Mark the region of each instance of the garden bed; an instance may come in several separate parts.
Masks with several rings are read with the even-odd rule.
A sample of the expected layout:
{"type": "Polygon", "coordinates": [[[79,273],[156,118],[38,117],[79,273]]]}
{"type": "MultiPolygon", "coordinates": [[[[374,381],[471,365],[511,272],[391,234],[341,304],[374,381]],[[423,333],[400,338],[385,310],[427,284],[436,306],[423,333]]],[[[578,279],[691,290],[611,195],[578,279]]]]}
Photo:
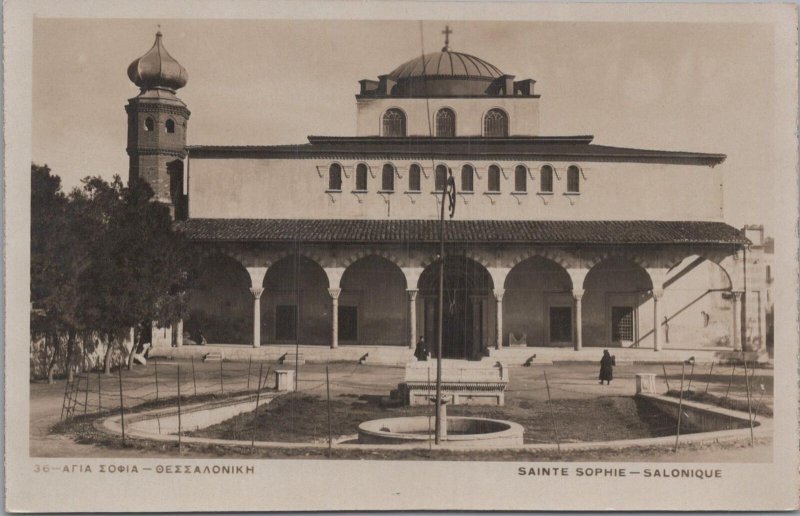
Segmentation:
{"type": "MultiPolygon", "coordinates": [[[[694,391],[683,391],[683,399],[715,406],[727,409],[735,410],[748,413],[748,405],[747,400],[742,400],[737,398],[723,397],[704,392],[694,391]]],[[[773,417],[773,409],[763,401],[760,395],[751,397],[750,409],[755,417],[760,416],[773,417]]],[[[679,399],[681,394],[679,390],[670,390],[665,395],[679,399]]]]}

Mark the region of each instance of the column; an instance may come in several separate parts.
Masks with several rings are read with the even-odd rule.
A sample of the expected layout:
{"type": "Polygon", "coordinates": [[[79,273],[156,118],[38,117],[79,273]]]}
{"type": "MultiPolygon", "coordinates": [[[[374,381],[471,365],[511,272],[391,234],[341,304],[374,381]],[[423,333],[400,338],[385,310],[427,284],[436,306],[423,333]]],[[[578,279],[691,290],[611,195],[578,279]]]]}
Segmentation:
{"type": "Polygon", "coordinates": [[[506,289],[494,289],[493,293],[496,300],[496,340],[495,349],[501,349],[503,344],[503,319],[502,302],[505,290],[506,289]]]}
{"type": "Polygon", "coordinates": [[[733,291],[732,296],[733,331],[732,339],[734,351],[743,351],[741,336],[741,301],[742,291],[733,291]]]}
{"type": "Polygon", "coordinates": [[[575,301],[575,336],[574,347],[575,351],[580,351],[582,348],[582,298],[585,292],[584,289],[573,289],[572,294],[575,301]]]}
{"type": "Polygon", "coordinates": [[[662,344],[661,313],[661,305],[660,301],[663,296],[664,290],[662,289],[653,289],[652,294],[654,310],[653,332],[654,336],[654,351],[662,351],[662,344]]]}
{"type": "Polygon", "coordinates": [[[331,348],[336,349],[338,346],[338,299],[341,292],[341,288],[329,288],[328,291],[332,299],[331,308],[331,348]]]}
{"type": "Polygon", "coordinates": [[[259,288],[250,288],[250,292],[253,294],[254,298],[253,327],[253,347],[255,348],[260,347],[261,341],[261,322],[260,317],[261,313],[260,304],[260,298],[263,292],[263,288],[257,287],[259,288]]]}
{"type": "Polygon", "coordinates": [[[415,349],[417,337],[416,308],[416,301],[418,290],[414,289],[406,289],[409,297],[409,349],[415,349]]]}

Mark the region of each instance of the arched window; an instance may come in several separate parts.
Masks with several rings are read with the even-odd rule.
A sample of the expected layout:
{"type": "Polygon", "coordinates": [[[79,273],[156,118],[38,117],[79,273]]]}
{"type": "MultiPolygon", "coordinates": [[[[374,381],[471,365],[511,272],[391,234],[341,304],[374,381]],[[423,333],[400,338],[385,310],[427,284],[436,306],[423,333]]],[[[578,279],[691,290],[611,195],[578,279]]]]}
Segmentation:
{"type": "Polygon", "coordinates": [[[439,192],[443,191],[446,187],[447,179],[447,167],[441,164],[436,166],[435,173],[435,191],[439,192]]]}
{"type": "Polygon", "coordinates": [[[175,124],[174,120],[170,119],[167,119],[165,123],[165,129],[166,133],[174,133],[175,131],[175,124]]]}
{"type": "Polygon", "coordinates": [[[522,165],[517,165],[515,169],[515,192],[527,192],[527,168],[522,165]]]}
{"type": "Polygon", "coordinates": [[[394,108],[386,111],[383,116],[383,136],[388,137],[402,137],[406,136],[406,115],[399,109],[394,108]]]}
{"type": "Polygon", "coordinates": [[[382,191],[394,191],[394,183],[395,169],[393,165],[388,163],[384,164],[382,172],[382,191]]]}
{"type": "Polygon", "coordinates": [[[541,168],[540,173],[540,192],[545,193],[553,193],[553,177],[554,173],[553,169],[550,165],[546,165],[541,168]]]}
{"type": "Polygon", "coordinates": [[[448,108],[443,108],[438,111],[436,115],[436,137],[455,137],[455,115],[454,111],[448,108]]]}
{"type": "Polygon", "coordinates": [[[329,190],[334,191],[340,191],[342,186],[342,167],[337,163],[332,163],[329,168],[329,190]]]}
{"type": "Polygon", "coordinates": [[[567,192],[572,193],[579,193],[580,189],[580,170],[577,166],[573,165],[568,167],[567,172],[567,192]]]}
{"type": "Polygon", "coordinates": [[[461,175],[461,190],[467,192],[472,192],[474,189],[473,185],[474,171],[473,166],[466,164],[462,166],[461,175]]]}
{"type": "Polygon", "coordinates": [[[144,129],[146,132],[150,132],[154,131],[154,120],[149,117],[145,119],[144,124],[144,129]]]}
{"type": "Polygon", "coordinates": [[[356,168],[356,191],[367,191],[367,177],[368,171],[367,166],[363,163],[359,163],[356,168]]]}
{"type": "Polygon", "coordinates": [[[500,168],[496,165],[491,165],[488,170],[488,192],[500,192],[500,168]]]}
{"type": "Polygon", "coordinates": [[[508,116],[502,109],[491,109],[486,115],[484,121],[484,135],[487,137],[504,137],[508,136],[508,116]]]}
{"type": "Polygon", "coordinates": [[[421,191],[421,171],[420,166],[416,164],[412,164],[409,169],[408,187],[409,191],[416,192],[421,191]]]}

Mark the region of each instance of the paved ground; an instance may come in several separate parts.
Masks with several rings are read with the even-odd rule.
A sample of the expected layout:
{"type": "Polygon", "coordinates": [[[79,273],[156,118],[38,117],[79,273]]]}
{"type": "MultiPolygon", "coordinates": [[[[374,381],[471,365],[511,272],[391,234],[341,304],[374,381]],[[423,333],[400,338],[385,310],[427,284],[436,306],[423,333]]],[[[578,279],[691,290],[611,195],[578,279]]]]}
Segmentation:
{"type": "MultiPolygon", "coordinates": [[[[220,373],[220,363],[195,363],[193,375],[191,362],[161,362],[157,365],[151,361],[146,367],[138,366],[131,372],[123,371],[123,400],[126,408],[156,398],[156,376],[158,376],[158,397],[176,396],[177,390],[177,365],[181,367],[181,394],[245,390],[248,386],[248,369],[250,373],[250,389],[256,386],[259,364],[224,362],[220,373]]],[[[611,385],[599,385],[597,381],[597,366],[586,364],[559,364],[550,366],[514,367],[510,369],[510,384],[506,392],[508,397],[541,400],[548,399],[544,377],[546,372],[552,398],[562,399],[585,399],[603,396],[627,396],[635,393],[635,372],[657,373],[658,388],[666,391],[661,365],[622,365],[615,368],[615,379],[611,385]]],[[[32,456],[65,457],[159,457],[165,454],[154,451],[111,449],[77,442],[67,436],[50,434],[49,429],[60,418],[66,383],[62,380],[52,384],[31,383],[30,451],[32,456]]],[[[402,380],[403,368],[337,363],[329,366],[332,397],[359,395],[385,396],[402,380]]],[[[771,442],[754,448],[744,447],[687,451],[675,454],[666,452],[660,458],[649,455],[643,460],[696,461],[771,461],[771,442]]],[[[744,399],[746,394],[742,368],[737,368],[731,382],[731,367],[715,366],[711,376],[707,366],[697,366],[692,377],[692,390],[701,391],[708,385],[709,392],[724,395],[730,383],[729,396],[744,399]]],[[[119,407],[119,379],[117,375],[105,376],[92,373],[89,377],[89,394],[86,398],[85,381],[79,393],[76,413],[83,413],[85,400],[88,412],[96,411],[100,402],[102,410],[115,409],[119,407]],[[98,382],[102,388],[98,398],[98,382]]],[[[298,390],[325,396],[325,364],[307,364],[299,368],[298,390]]],[[[753,394],[752,400],[756,410],[772,403],[772,370],[756,369],[751,386],[753,394]]],[[[673,365],[667,367],[668,379],[673,390],[680,385],[681,368],[673,365]]],[[[263,364],[264,372],[275,369],[276,364],[263,364]]],[[[688,387],[690,370],[687,366],[684,387],[688,387]]],[[[636,456],[621,456],[619,460],[637,460],[636,456]]],[[[269,383],[274,383],[274,376],[270,374],[269,383]]]]}

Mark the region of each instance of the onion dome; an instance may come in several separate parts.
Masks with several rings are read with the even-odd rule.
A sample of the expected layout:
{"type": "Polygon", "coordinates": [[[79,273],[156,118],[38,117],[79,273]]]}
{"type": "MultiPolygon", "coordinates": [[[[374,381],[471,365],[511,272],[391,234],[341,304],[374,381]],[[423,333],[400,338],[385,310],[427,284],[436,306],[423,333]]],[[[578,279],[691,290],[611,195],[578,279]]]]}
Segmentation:
{"type": "Polygon", "coordinates": [[[130,64],[127,71],[129,79],[143,90],[158,89],[165,89],[172,92],[186,85],[188,78],[188,74],[185,68],[167,52],[162,42],[162,33],[158,31],[153,45],[149,51],[130,64]]]}

